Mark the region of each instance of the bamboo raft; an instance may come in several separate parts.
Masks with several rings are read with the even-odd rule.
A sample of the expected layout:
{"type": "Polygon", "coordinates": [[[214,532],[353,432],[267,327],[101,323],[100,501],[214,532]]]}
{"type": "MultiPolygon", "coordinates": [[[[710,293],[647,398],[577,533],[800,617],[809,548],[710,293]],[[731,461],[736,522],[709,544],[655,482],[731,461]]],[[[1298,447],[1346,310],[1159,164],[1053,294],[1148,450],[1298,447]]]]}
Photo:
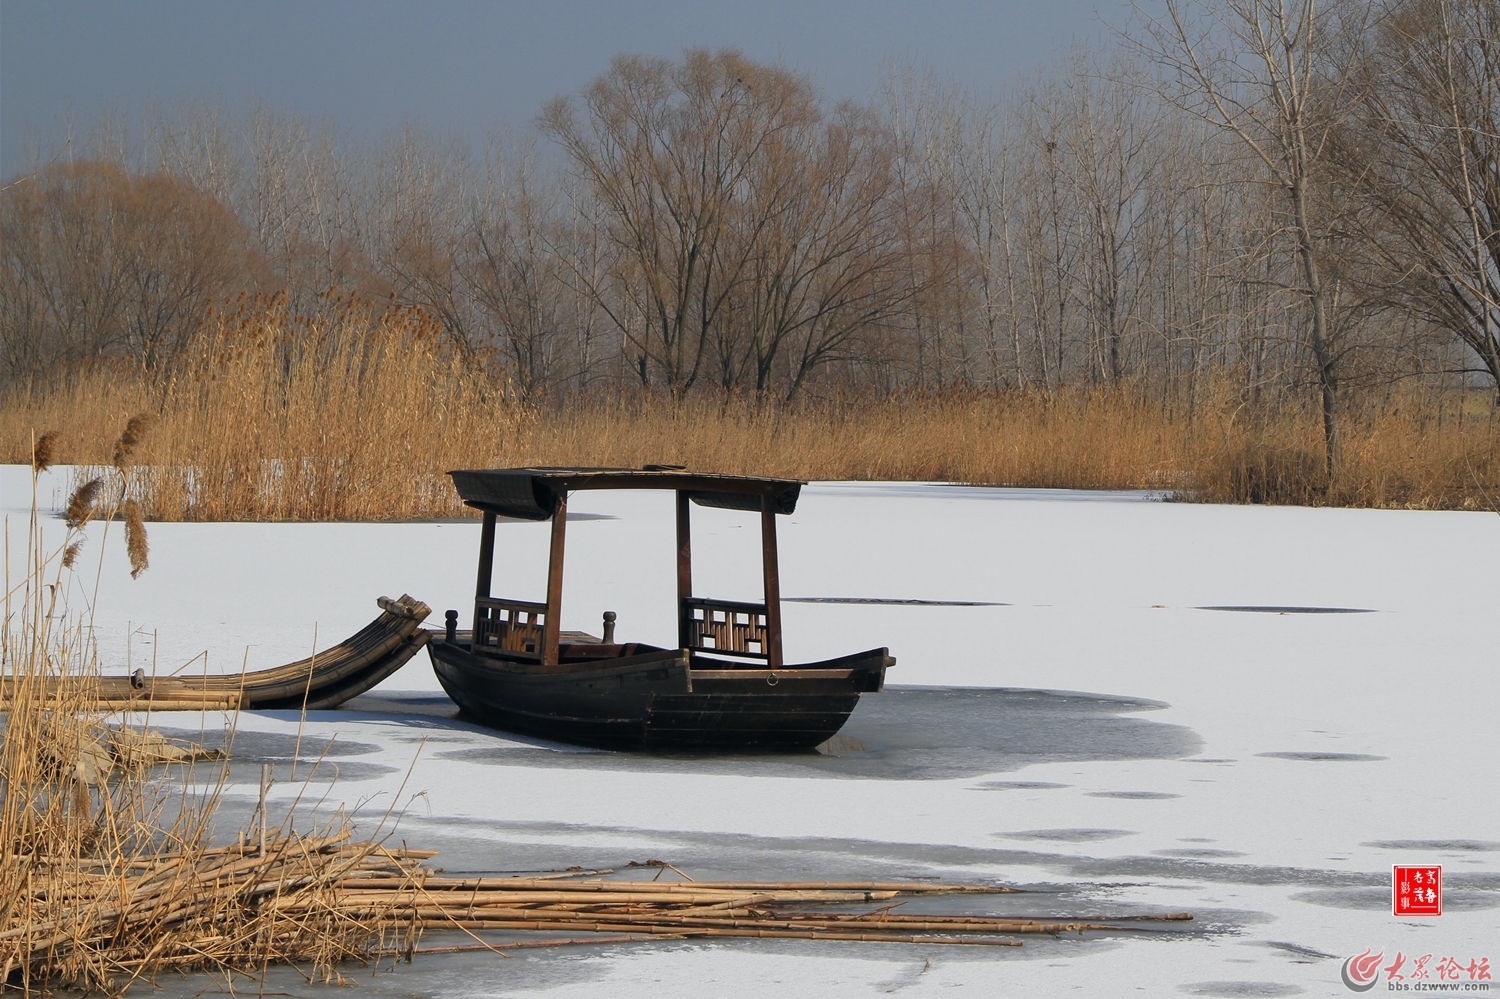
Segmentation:
{"type": "MultiPolygon", "coordinates": [[[[369,690],[405,664],[425,646],[430,634],[420,626],[431,611],[426,604],[405,594],[398,599],[379,597],[380,615],[353,636],[305,659],[267,669],[230,674],[189,676],[147,676],[141,669],[128,676],[80,676],[48,680],[48,697],[76,708],[113,711],[147,710],[329,709],[369,690]]],[[[11,679],[0,677],[0,711],[9,709],[11,679]]]]}
{"type": "Polygon", "coordinates": [[[608,871],[509,877],[447,877],[423,864],[436,854],[351,841],[346,833],[329,836],[278,835],[259,843],[158,855],[113,864],[52,869],[40,858],[0,940],[0,968],[7,983],[56,984],[58,973],[122,990],[133,979],[169,970],[255,971],[273,963],[311,966],[333,981],[340,963],[431,954],[686,938],[762,938],[955,945],[1020,946],[1017,935],[1139,932],[1192,918],[1186,913],[1074,917],[901,913],[898,906],[915,896],[997,894],[1015,890],[1003,886],[925,882],[708,882],[627,879],[608,871]],[[464,942],[421,946],[427,932],[461,932],[464,942]]]}

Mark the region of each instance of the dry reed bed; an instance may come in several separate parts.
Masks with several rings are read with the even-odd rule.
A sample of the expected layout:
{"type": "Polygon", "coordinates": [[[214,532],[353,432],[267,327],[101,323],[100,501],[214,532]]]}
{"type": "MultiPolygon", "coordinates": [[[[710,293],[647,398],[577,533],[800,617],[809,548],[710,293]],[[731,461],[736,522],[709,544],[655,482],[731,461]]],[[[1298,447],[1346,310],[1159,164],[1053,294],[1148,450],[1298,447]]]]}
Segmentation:
{"type": "Polygon", "coordinates": [[[1469,509],[1500,509],[1500,413],[1487,398],[1392,389],[1343,419],[1345,461],[1332,485],[1324,474],[1320,420],[1313,408],[1257,411],[1230,374],[1203,379],[1189,402],[1143,384],[1055,390],[958,391],[758,406],[744,400],[594,394],[554,408],[517,403],[495,358],[456,352],[431,320],[415,310],[375,310],[350,301],[314,320],[298,318],[274,302],[253,303],[206,326],[183,357],[162,373],[103,367],[69,373],[50,386],[10,394],[0,404],[0,439],[11,461],[26,460],[30,439],[38,430],[59,430],[70,461],[85,465],[110,463],[111,430],[133,414],[150,414],[153,428],[140,450],[134,492],[148,520],[396,520],[461,514],[444,472],[459,467],[680,464],[702,471],[780,475],[804,479],[906,480],[1080,488],[1167,488],[1197,500],[1469,509]]]}

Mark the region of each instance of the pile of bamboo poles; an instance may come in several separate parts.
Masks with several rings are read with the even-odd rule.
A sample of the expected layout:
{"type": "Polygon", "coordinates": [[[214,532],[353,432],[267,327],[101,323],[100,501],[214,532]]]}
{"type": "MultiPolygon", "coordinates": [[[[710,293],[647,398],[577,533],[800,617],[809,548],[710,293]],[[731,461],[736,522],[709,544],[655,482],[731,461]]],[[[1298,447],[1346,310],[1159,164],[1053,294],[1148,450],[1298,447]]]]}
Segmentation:
{"type": "Polygon", "coordinates": [[[498,951],[528,947],[670,938],[739,937],[1020,946],[1015,935],[1128,930],[1191,917],[1184,913],[1111,917],[995,917],[898,912],[902,900],[920,895],[1006,892],[1002,886],[914,882],[705,882],[618,877],[607,871],[524,877],[450,878],[424,864],[434,853],[351,841],[347,835],[315,837],[286,834],[258,843],[151,856],[111,867],[33,862],[24,890],[6,906],[0,932],[0,967],[8,984],[29,989],[84,985],[123,991],[132,981],[168,970],[262,971],[273,964],[310,968],[310,977],[336,981],[340,963],[478,949],[498,951]],[[461,931],[469,940],[423,948],[422,936],[433,931],[461,931]]]}
{"type": "Polygon", "coordinates": [[[133,981],[165,971],[264,971],[269,965],[298,965],[331,982],[342,963],[442,953],[672,938],[764,938],[1018,946],[1017,934],[1137,931],[1158,922],[1192,918],[1185,913],[1119,916],[979,916],[897,912],[902,900],[920,895],[1008,892],[1003,886],[915,882],[702,882],[611,876],[613,871],[506,877],[447,877],[425,864],[435,853],[352,842],[347,834],[313,838],[290,833],[259,843],[156,855],[119,865],[53,865],[36,858],[23,892],[6,904],[0,934],[0,963],[7,985],[21,987],[98,986],[122,992],[133,981]],[[463,932],[469,941],[424,947],[419,943],[428,932],[463,932]]]}
{"type": "Polygon", "coordinates": [[[1140,924],[1191,919],[1184,913],[1122,917],[1062,917],[942,915],[895,911],[907,899],[919,896],[1005,893],[1014,890],[1000,886],[925,882],[724,882],[624,880],[599,876],[572,876],[454,879],[426,874],[406,884],[378,875],[346,885],[344,900],[363,916],[392,915],[412,920],[424,930],[585,932],[647,937],[749,937],[877,942],[1021,946],[1011,935],[1131,930],[1140,924]]]}

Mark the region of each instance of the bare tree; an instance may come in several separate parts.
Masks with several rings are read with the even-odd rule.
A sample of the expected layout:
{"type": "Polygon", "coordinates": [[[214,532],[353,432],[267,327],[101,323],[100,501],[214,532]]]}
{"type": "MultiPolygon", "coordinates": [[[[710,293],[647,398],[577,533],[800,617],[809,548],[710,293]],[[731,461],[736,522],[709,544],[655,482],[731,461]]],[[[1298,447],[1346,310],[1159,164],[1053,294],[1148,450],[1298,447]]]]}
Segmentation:
{"type": "MultiPolygon", "coordinates": [[[[964,159],[968,132],[962,119],[969,109],[933,72],[904,67],[886,77],[881,110],[895,147],[891,166],[896,201],[892,245],[901,254],[891,278],[906,290],[898,310],[888,318],[887,364],[918,385],[931,386],[979,381],[981,366],[993,380],[994,351],[975,301],[983,290],[979,246],[970,236],[976,218],[962,215],[960,181],[965,178],[964,159]]],[[[970,189],[967,209],[978,209],[970,189]]]]}
{"type": "Polygon", "coordinates": [[[1078,278],[1092,358],[1091,368],[1107,381],[1119,381],[1135,366],[1128,355],[1135,340],[1149,285],[1159,278],[1155,266],[1163,247],[1153,244],[1150,222],[1160,207],[1155,202],[1170,195],[1156,181],[1163,162],[1157,137],[1162,133],[1159,109],[1150,102],[1131,68],[1121,62],[1101,71],[1084,61],[1067,79],[1064,118],[1056,130],[1061,146],[1061,168],[1071,187],[1081,245],[1078,278]]]}
{"type": "Polygon", "coordinates": [[[1007,119],[998,110],[959,105],[953,97],[946,105],[946,113],[932,119],[939,128],[932,142],[934,166],[952,197],[954,232],[963,249],[956,284],[966,289],[955,294],[970,305],[966,326],[978,340],[977,351],[983,359],[984,377],[978,380],[993,386],[1024,383],[1032,377],[1028,351],[1023,345],[1019,306],[1019,287],[1011,193],[1016,167],[1008,147],[1007,119]]]}
{"type": "Polygon", "coordinates": [[[213,308],[239,292],[252,290],[259,265],[242,225],[228,208],[175,174],[155,173],[133,178],[119,196],[113,221],[117,227],[115,247],[126,288],[121,336],[123,349],[151,367],[172,360],[213,308]]]}
{"type": "Polygon", "coordinates": [[[1391,0],[1368,38],[1362,57],[1361,114],[1342,137],[1346,170],[1360,175],[1369,250],[1381,265],[1368,273],[1385,278],[1383,290],[1423,321],[1448,332],[1468,349],[1468,371],[1482,372],[1500,397],[1500,5],[1490,0],[1391,0]]]}
{"type": "Polygon", "coordinates": [[[20,381],[57,364],[101,352],[115,324],[125,293],[125,283],[109,252],[110,236],[96,221],[108,211],[107,183],[124,171],[100,178],[105,166],[68,164],[48,167],[0,191],[0,331],[7,381],[20,381]]]}
{"type": "Polygon", "coordinates": [[[408,127],[392,140],[381,156],[369,205],[370,221],[368,240],[376,267],[388,282],[395,301],[425,309],[439,320],[451,344],[464,351],[471,351],[480,338],[474,305],[460,274],[459,254],[469,228],[470,170],[466,150],[455,143],[438,144],[413,127],[408,127]]]}
{"type": "Polygon", "coordinates": [[[235,206],[246,183],[245,165],[236,124],[221,106],[205,104],[180,109],[170,116],[160,109],[151,114],[148,126],[153,159],[157,169],[182,177],[197,190],[228,206],[235,206]]]}
{"type": "Polygon", "coordinates": [[[793,126],[810,111],[805,100],[786,107],[804,88],[787,74],[756,67],[732,52],[713,56],[697,50],[678,66],[661,59],[620,57],[585,92],[583,118],[572,101],[560,98],[548,104],[542,119],[543,128],[558,140],[605,210],[617,260],[597,297],[633,351],[643,383],[657,373],[674,393],[689,390],[700,376],[710,338],[745,260],[732,258],[727,219],[734,198],[743,188],[748,163],[758,141],[775,128],[793,126]]]}
{"type": "Polygon", "coordinates": [[[464,239],[460,270],[479,311],[479,323],[505,356],[513,388],[522,398],[531,399],[584,384],[597,359],[595,336],[598,320],[592,315],[587,294],[579,294],[574,274],[592,275],[588,251],[594,226],[570,224],[566,195],[537,176],[534,163],[523,152],[511,157],[496,142],[485,175],[485,186],[464,239]]]}
{"type": "Polygon", "coordinates": [[[136,175],[111,162],[81,161],[51,166],[0,194],[0,335],[5,338],[7,375],[18,379],[48,366],[106,354],[133,357],[151,366],[168,361],[213,307],[247,288],[257,265],[246,233],[229,210],[176,175],[161,173],[136,175]]]}
{"type": "Polygon", "coordinates": [[[750,200],[759,216],[740,230],[756,244],[736,301],[744,308],[757,396],[770,389],[779,358],[786,361],[783,397],[795,396],[819,367],[872,349],[871,337],[892,322],[899,311],[932,281],[929,242],[906,227],[908,198],[924,198],[924,194],[899,186],[896,167],[897,149],[888,127],[871,111],[844,105],[804,146],[784,148],[768,159],[768,176],[753,175],[750,200]]]}
{"type": "Polygon", "coordinates": [[[1295,282],[1290,285],[1305,309],[1305,333],[1319,392],[1324,434],[1326,471],[1332,480],[1340,465],[1339,404],[1340,365],[1347,343],[1341,335],[1349,328],[1333,316],[1340,288],[1328,277],[1330,252],[1327,235],[1338,207],[1325,201],[1331,192],[1330,135],[1348,113],[1349,87],[1348,66],[1338,60],[1341,39],[1362,33],[1364,4],[1334,1],[1321,9],[1316,0],[1217,0],[1188,14],[1180,0],[1165,0],[1166,19],[1147,22],[1154,57],[1174,75],[1180,87],[1172,94],[1178,106],[1235,136],[1260,164],[1266,178],[1285,195],[1285,229],[1295,261],[1295,282]],[[1212,43],[1198,25],[1209,24],[1219,40],[1212,43]]]}
{"type": "Polygon", "coordinates": [[[606,281],[595,286],[596,298],[624,339],[643,383],[657,376],[675,393],[688,392],[700,378],[713,378],[722,388],[766,393],[780,379],[784,395],[796,394],[818,367],[845,356],[857,337],[883,322],[907,292],[891,283],[894,192],[889,134],[874,116],[849,106],[825,117],[808,82],[792,73],[750,62],[736,52],[689,51],[682,62],[621,57],[584,94],[582,111],[569,99],[552,101],[542,118],[545,130],[558,139],[602,210],[613,254],[606,281]]]}
{"type": "Polygon", "coordinates": [[[352,291],[373,299],[389,296],[389,282],[379,276],[371,259],[378,200],[372,181],[361,186],[360,162],[341,144],[331,126],[315,127],[303,119],[258,107],[249,112],[242,134],[244,164],[234,206],[268,261],[270,270],[265,289],[287,295],[293,313],[316,313],[324,296],[331,291],[352,291]]]}
{"type": "Polygon", "coordinates": [[[1017,140],[1013,150],[1020,162],[1016,191],[1018,227],[1022,237],[1020,259],[1024,284],[1025,322],[1034,332],[1044,386],[1052,389],[1088,367],[1086,358],[1080,361],[1074,350],[1082,337],[1074,319],[1080,305],[1077,282],[1083,254],[1082,233],[1076,224],[1073,193],[1064,169],[1065,152],[1063,130],[1068,126],[1061,111],[1064,105],[1058,82],[1050,81],[1027,95],[1018,113],[1017,140]]]}

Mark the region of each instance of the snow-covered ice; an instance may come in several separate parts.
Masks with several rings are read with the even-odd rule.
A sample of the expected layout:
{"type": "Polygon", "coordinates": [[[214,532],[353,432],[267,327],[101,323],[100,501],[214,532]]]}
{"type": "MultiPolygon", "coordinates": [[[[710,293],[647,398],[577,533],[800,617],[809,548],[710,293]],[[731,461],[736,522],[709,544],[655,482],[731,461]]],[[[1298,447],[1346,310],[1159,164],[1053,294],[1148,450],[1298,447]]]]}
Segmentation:
{"type": "MultiPolygon", "coordinates": [[[[248,712],[237,721],[236,752],[284,765],[274,793],[290,803],[319,753],[318,797],[357,809],[361,828],[443,851],[434,862],[451,870],[496,871],[665,860],[698,877],[999,880],[1034,892],[992,900],[948,899],[947,909],[1076,913],[1193,911],[1195,922],[1162,933],[1026,940],[1021,949],[751,941],[596,946],[491,956],[429,957],[359,981],[362,994],[616,996],[951,994],[954,987],[1022,995],[1342,995],[1342,963],[1366,950],[1404,956],[1405,984],[1438,983],[1441,957],[1500,966],[1500,743],[1496,573],[1500,563],[1500,515],[1219,506],[1167,502],[1153,494],[971,488],[939,484],[813,483],[779,529],[787,657],[806,661],[885,644],[897,658],[886,693],[865,697],[835,755],[699,760],[598,752],[503,735],[456,721],[422,654],[372,693],[333,713],[248,712]],[[1391,865],[1442,864],[1445,909],[1439,918],[1391,915],[1391,865]]],[[[477,522],[398,524],[149,524],[151,569],[131,582],[120,540],[95,523],[68,598],[72,612],[88,612],[108,670],[254,669],[300,658],[355,631],[375,615],[375,597],[410,593],[441,610],[471,607],[477,522]]],[[[620,637],[659,642],[673,634],[672,502],[660,494],[615,492],[573,496],[563,627],[597,631],[601,611],[618,611],[620,637]]],[[[695,510],[695,587],[730,600],[758,595],[758,535],[753,517],[695,510]]],[[[502,523],[497,593],[539,598],[547,537],[544,525],[502,523]]],[[[28,468],[0,468],[14,575],[31,494],[28,468]]],[[[72,481],[59,470],[43,475],[40,502],[53,538],[72,481]]],[[[259,791],[248,769],[229,806],[247,808],[259,791]]],[[[158,727],[197,728],[198,716],[156,715],[158,727]]]]}

